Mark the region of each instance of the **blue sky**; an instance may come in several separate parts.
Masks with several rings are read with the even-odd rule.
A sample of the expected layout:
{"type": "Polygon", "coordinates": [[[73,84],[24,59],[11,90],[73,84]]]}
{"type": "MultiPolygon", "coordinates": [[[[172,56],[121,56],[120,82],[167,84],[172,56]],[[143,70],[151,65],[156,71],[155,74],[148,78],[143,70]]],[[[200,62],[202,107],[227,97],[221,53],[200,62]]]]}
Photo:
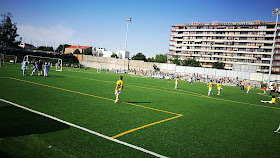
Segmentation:
{"type": "Polygon", "coordinates": [[[60,44],[65,43],[73,45],[82,45],[98,47],[103,47],[111,51],[124,50],[126,29],[126,18],[132,18],[132,22],[129,26],[128,37],[128,51],[130,51],[132,56],[140,52],[144,54],[148,57],[153,57],[157,54],[168,53],[171,25],[195,22],[209,22],[213,21],[228,22],[241,22],[258,20],[267,21],[276,21],[276,17],[272,17],[272,8],[280,8],[280,0],[233,0],[229,1],[221,0],[201,0],[197,1],[193,0],[78,0],[48,0],[44,1],[38,0],[0,0],[0,14],[11,12],[13,15],[13,22],[17,24],[19,34],[25,42],[35,45],[49,45],[57,47],[60,44]]]}

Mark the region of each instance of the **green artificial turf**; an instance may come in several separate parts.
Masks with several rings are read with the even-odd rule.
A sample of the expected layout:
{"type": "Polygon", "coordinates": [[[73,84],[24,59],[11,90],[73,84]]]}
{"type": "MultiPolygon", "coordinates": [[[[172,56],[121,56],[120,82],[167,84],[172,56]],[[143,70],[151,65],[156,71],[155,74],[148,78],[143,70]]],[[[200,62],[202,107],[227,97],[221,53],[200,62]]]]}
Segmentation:
{"type": "MultiPolygon", "coordinates": [[[[206,83],[196,83],[189,85],[187,81],[179,80],[179,89],[174,89],[174,81],[162,80],[127,74],[123,74],[124,88],[120,97],[120,103],[115,104],[113,100],[115,99],[114,92],[116,82],[120,74],[102,72],[98,73],[93,69],[88,70],[69,68],[64,68],[62,72],[50,71],[49,77],[29,76],[23,76],[19,64],[6,64],[0,68],[0,98],[61,119],[111,137],[138,127],[144,128],[122,135],[116,139],[135,145],[167,157],[279,157],[280,134],[272,132],[280,125],[280,105],[263,104],[259,100],[271,100],[270,96],[257,95],[263,91],[253,88],[249,95],[238,87],[224,86],[220,96],[217,96],[216,84],[213,89],[215,95],[207,97],[208,89],[206,83]],[[155,123],[153,126],[148,124],[155,123]]],[[[86,132],[0,101],[0,157],[154,157],[148,154],[86,132]]],[[[29,68],[28,74],[32,73],[29,68]]]]}

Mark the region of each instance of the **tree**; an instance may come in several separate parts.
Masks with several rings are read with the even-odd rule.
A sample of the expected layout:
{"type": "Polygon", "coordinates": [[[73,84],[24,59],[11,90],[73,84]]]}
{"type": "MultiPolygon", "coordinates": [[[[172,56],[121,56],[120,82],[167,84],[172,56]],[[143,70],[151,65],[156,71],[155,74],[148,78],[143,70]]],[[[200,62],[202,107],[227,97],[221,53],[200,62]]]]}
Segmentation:
{"type": "Polygon", "coordinates": [[[64,44],[62,45],[60,44],[58,48],[54,51],[59,52],[65,53],[63,52],[65,52],[65,48],[72,46],[68,44],[64,44]]]}
{"type": "Polygon", "coordinates": [[[15,38],[19,36],[17,33],[17,30],[16,23],[12,23],[11,17],[13,17],[11,13],[8,12],[7,14],[3,14],[1,15],[3,19],[1,20],[0,29],[0,46],[5,47],[18,47],[18,44],[21,42],[19,41],[16,42],[15,38]]]}
{"type": "Polygon", "coordinates": [[[194,59],[186,59],[188,60],[183,60],[182,63],[183,66],[199,67],[201,67],[200,63],[194,59]]]}
{"type": "Polygon", "coordinates": [[[54,51],[53,47],[48,47],[50,46],[46,47],[46,50],[49,51],[54,51]]]}
{"type": "Polygon", "coordinates": [[[88,49],[85,49],[83,54],[88,55],[92,55],[92,50],[88,49]]]}
{"type": "Polygon", "coordinates": [[[179,59],[177,58],[169,60],[172,61],[170,62],[177,65],[181,65],[181,63],[179,59]]]}
{"type": "Polygon", "coordinates": [[[81,54],[79,49],[76,49],[73,54],[81,54]]]}
{"type": "Polygon", "coordinates": [[[177,65],[181,65],[181,63],[179,59],[179,56],[177,55],[173,55],[173,59],[170,59],[170,62],[177,65]]]}
{"type": "Polygon", "coordinates": [[[155,61],[155,62],[162,63],[166,63],[167,61],[167,54],[156,54],[155,61]]]}
{"type": "Polygon", "coordinates": [[[113,54],[112,53],[111,58],[120,58],[116,55],[118,54],[113,54]]]}
{"type": "Polygon", "coordinates": [[[36,48],[37,50],[48,51],[53,51],[53,47],[40,46],[36,48]]]}
{"type": "Polygon", "coordinates": [[[147,62],[155,62],[155,61],[154,57],[146,59],[149,61],[147,62]]]}
{"type": "Polygon", "coordinates": [[[140,52],[138,53],[132,57],[132,60],[139,60],[148,61],[146,58],[146,56],[140,52]]]}
{"type": "Polygon", "coordinates": [[[225,63],[221,62],[215,62],[213,63],[212,64],[212,68],[220,69],[224,69],[225,63]]]}

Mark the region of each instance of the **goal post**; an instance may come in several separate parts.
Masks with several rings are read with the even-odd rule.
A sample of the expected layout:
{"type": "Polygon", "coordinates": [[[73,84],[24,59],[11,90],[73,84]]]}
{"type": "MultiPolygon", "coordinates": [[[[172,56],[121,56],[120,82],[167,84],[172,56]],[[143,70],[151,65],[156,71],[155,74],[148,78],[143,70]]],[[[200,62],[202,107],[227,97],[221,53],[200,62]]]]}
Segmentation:
{"type": "Polygon", "coordinates": [[[55,70],[58,71],[62,71],[63,63],[62,59],[58,58],[45,57],[39,56],[30,55],[26,55],[23,60],[29,62],[33,62],[34,64],[36,60],[37,61],[41,59],[42,60],[46,62],[48,62],[48,63],[51,67],[55,66],[55,70]]]}
{"type": "Polygon", "coordinates": [[[4,64],[4,54],[0,54],[0,66],[1,68],[4,64]]]}
{"type": "Polygon", "coordinates": [[[4,60],[3,58],[4,62],[9,63],[15,63],[13,64],[17,63],[17,56],[15,55],[8,55],[4,54],[4,60]]]}

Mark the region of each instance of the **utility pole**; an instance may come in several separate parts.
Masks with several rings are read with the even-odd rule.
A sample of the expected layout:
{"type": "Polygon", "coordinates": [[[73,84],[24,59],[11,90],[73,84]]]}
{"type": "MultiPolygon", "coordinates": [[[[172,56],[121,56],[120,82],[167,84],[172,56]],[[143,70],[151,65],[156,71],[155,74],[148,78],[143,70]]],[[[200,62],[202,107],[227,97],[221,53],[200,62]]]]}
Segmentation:
{"type": "Polygon", "coordinates": [[[128,26],[130,22],[131,24],[131,18],[127,18],[126,20],[127,26],[126,38],[125,45],[125,49],[123,57],[123,68],[125,74],[125,57],[127,48],[127,44],[128,32],[128,26]]]}
{"type": "Polygon", "coordinates": [[[271,85],[270,86],[271,73],[272,69],[273,57],[275,49],[275,43],[277,31],[278,20],[278,16],[280,12],[280,10],[277,8],[272,10],[272,14],[273,16],[277,16],[276,19],[275,29],[274,34],[273,43],[271,55],[270,64],[269,71],[268,82],[269,88],[271,85]]]}

